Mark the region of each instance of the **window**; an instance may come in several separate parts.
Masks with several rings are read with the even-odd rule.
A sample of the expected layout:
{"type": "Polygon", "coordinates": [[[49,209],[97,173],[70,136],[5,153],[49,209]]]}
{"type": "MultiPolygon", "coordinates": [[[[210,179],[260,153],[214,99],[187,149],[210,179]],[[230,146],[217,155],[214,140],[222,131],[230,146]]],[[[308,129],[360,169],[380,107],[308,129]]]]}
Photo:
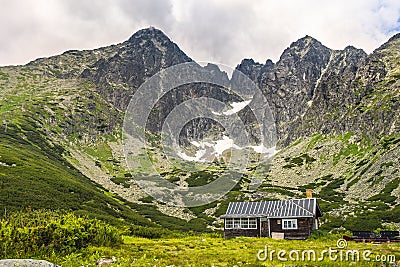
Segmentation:
{"type": "Polygon", "coordinates": [[[226,229],[230,229],[233,228],[233,219],[231,218],[226,218],[225,221],[225,227],[226,229]]]}
{"type": "Polygon", "coordinates": [[[282,222],[282,229],[297,229],[297,219],[283,219],[282,222]]]}
{"type": "Polygon", "coordinates": [[[233,221],[234,219],[233,228],[238,229],[242,228],[241,227],[241,222],[240,224],[241,219],[239,218],[234,218],[233,221]]]}
{"type": "Polygon", "coordinates": [[[248,229],[249,227],[249,219],[247,218],[241,218],[241,228],[244,229],[248,229]]]}
{"type": "Polygon", "coordinates": [[[257,222],[256,218],[249,218],[249,228],[252,229],[257,229],[257,222]]]}
{"type": "Polygon", "coordinates": [[[226,218],[225,221],[225,229],[257,229],[257,219],[255,218],[226,218]]]}

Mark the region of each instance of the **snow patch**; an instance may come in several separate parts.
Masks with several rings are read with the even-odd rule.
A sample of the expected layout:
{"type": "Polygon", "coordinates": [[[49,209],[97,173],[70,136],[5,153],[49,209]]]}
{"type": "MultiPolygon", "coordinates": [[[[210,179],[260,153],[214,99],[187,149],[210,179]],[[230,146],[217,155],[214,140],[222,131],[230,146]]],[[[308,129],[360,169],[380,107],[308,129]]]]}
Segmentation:
{"type": "Polygon", "coordinates": [[[227,111],[223,112],[224,115],[230,115],[234,114],[238,112],[247,106],[251,101],[252,100],[248,100],[246,101],[238,102],[234,102],[229,105],[233,108],[227,111]]]}
{"type": "MultiPolygon", "coordinates": [[[[234,140],[224,135],[221,140],[213,141],[191,141],[191,144],[195,146],[198,150],[196,151],[195,156],[190,156],[181,151],[177,151],[177,155],[181,158],[188,161],[205,162],[216,157],[221,158],[224,152],[231,149],[235,149],[240,150],[245,149],[239,146],[234,143],[234,140]]],[[[256,146],[250,146],[244,147],[246,148],[250,148],[254,150],[254,152],[264,155],[265,159],[274,156],[277,152],[276,147],[272,147],[268,148],[263,145],[265,144],[261,144],[256,146]]]]}
{"type": "Polygon", "coordinates": [[[262,154],[266,154],[266,156],[270,156],[269,157],[274,155],[279,151],[277,151],[275,146],[273,147],[268,148],[261,144],[262,145],[254,146],[248,146],[251,148],[256,152],[262,154]]]}
{"type": "Polygon", "coordinates": [[[234,148],[235,149],[242,149],[234,143],[234,140],[226,136],[223,136],[222,139],[215,141],[191,141],[191,144],[198,148],[196,152],[195,156],[190,156],[181,151],[178,151],[177,154],[180,157],[185,160],[191,161],[204,162],[209,159],[216,157],[221,157],[224,151],[234,148]]]}
{"type": "Polygon", "coordinates": [[[237,149],[241,149],[240,147],[234,144],[234,140],[233,140],[226,136],[223,136],[222,140],[218,140],[214,146],[214,151],[216,152],[217,156],[221,156],[223,152],[229,149],[233,148],[237,149]]]}
{"type": "Polygon", "coordinates": [[[197,152],[196,150],[196,155],[194,157],[186,155],[186,154],[180,151],[177,152],[178,156],[185,160],[190,161],[205,162],[205,159],[203,158],[206,152],[206,150],[198,150],[197,152]]]}
{"type": "Polygon", "coordinates": [[[315,86],[314,87],[314,94],[315,96],[315,92],[319,85],[322,78],[329,67],[330,67],[331,63],[335,57],[336,56],[336,52],[334,51],[332,51],[328,62],[325,68],[321,70],[321,72],[320,76],[316,82],[315,86]]]}

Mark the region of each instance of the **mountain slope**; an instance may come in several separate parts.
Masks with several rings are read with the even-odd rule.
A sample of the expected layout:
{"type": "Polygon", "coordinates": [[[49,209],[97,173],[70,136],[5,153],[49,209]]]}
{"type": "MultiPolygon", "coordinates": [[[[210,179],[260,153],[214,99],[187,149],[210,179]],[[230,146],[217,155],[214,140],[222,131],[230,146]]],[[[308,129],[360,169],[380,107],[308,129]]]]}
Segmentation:
{"type": "MultiPolygon", "coordinates": [[[[357,223],[368,222],[366,228],[378,227],[382,222],[389,222],[398,216],[400,191],[399,165],[400,141],[398,116],[399,112],[400,86],[398,71],[400,36],[396,35],[370,55],[366,55],[363,51],[349,46],[341,51],[328,50],[320,45],[316,40],[306,37],[292,44],[283,54],[280,61],[272,67],[270,63],[254,77],[269,97],[271,108],[275,111],[281,150],[275,157],[266,188],[284,187],[287,195],[295,194],[300,195],[300,191],[310,187],[322,201],[328,219],[335,222],[333,226],[359,227],[357,223]],[[279,81],[279,73],[282,66],[291,65],[283,77],[279,81]],[[287,59],[288,54],[292,55],[287,59]]],[[[257,194],[265,195],[262,188],[257,194]]],[[[254,63],[259,70],[263,69],[254,63]]]]}
{"type": "MultiPolygon", "coordinates": [[[[151,28],[136,32],[127,42],[90,51],[69,51],[61,55],[45,59],[39,59],[25,66],[0,68],[0,114],[3,125],[0,129],[1,141],[0,173],[2,178],[2,207],[19,208],[27,206],[65,208],[115,216],[114,209],[122,209],[140,224],[154,226],[153,222],[174,229],[221,227],[219,215],[224,214],[228,201],[303,197],[306,188],[311,188],[320,199],[325,215],[325,228],[353,227],[361,220],[370,220],[368,227],[378,227],[384,222],[397,222],[400,217],[399,160],[399,89],[400,37],[396,35],[370,55],[349,45],[343,50],[331,50],[309,35],[291,44],[276,63],[268,60],[262,65],[250,59],[244,60],[236,67],[260,86],[267,98],[276,120],[279,150],[270,169],[266,165],[260,175],[266,179],[256,192],[248,190],[251,175],[257,165],[257,160],[252,160],[238,185],[221,200],[196,208],[174,208],[155,201],[136,186],[132,175],[143,170],[128,171],[123,155],[121,142],[122,120],[131,96],[144,81],[160,70],[176,64],[193,61],[159,30],[151,28]],[[124,199],[124,205],[114,199],[110,195],[124,199]],[[105,194],[100,185],[110,192],[105,194]]],[[[183,161],[174,167],[164,156],[158,134],[163,122],[173,108],[191,98],[211,97],[228,104],[241,101],[236,97],[228,94],[219,88],[201,84],[179,87],[160,100],[149,124],[149,142],[153,145],[146,151],[163,177],[177,184],[184,183],[193,186],[204,184],[218,177],[224,168],[224,163],[216,162],[208,169],[190,173],[178,168],[183,161]]],[[[196,152],[188,140],[205,137],[220,140],[225,131],[208,120],[199,119],[186,125],[183,131],[182,144],[188,146],[188,151],[196,152]]],[[[214,65],[209,65],[203,68],[229,85],[228,76],[214,65]]],[[[247,108],[237,114],[250,125],[253,120],[247,108]]],[[[239,78],[234,72],[232,81],[239,78]]]]}
{"type": "MultiPolygon", "coordinates": [[[[399,55],[395,52],[399,47],[398,35],[396,35],[370,55],[351,46],[339,51],[328,49],[316,40],[308,36],[299,40],[286,49],[277,63],[273,65],[270,61],[261,66],[257,63],[247,63],[247,69],[255,68],[259,71],[245,72],[265,91],[276,119],[280,143],[285,146],[303,136],[309,136],[317,132],[337,134],[352,132],[359,134],[366,134],[371,137],[384,136],[398,131],[398,120],[395,111],[399,108],[398,104],[399,88],[396,74],[399,70],[397,64],[399,55]]],[[[242,64],[237,66],[238,70],[243,70],[242,64]]]]}
{"type": "MultiPolygon", "coordinates": [[[[157,210],[155,206],[146,202],[139,205],[126,201],[132,199],[122,193],[126,188],[125,181],[131,177],[129,171],[120,166],[125,160],[113,157],[112,147],[120,145],[121,127],[123,115],[97,91],[96,85],[87,79],[79,77],[86,68],[95,63],[102,57],[107,57],[115,54],[114,49],[120,46],[113,46],[91,51],[70,51],[58,56],[47,59],[39,59],[25,66],[0,68],[0,110],[2,126],[0,130],[1,139],[0,169],[2,189],[0,193],[2,197],[0,202],[1,210],[13,211],[27,208],[71,209],[76,212],[108,220],[117,224],[137,224],[142,226],[157,227],[163,226],[171,229],[204,230],[205,226],[204,222],[193,222],[189,224],[184,220],[168,216],[157,210]],[[113,187],[101,186],[97,178],[102,174],[113,187]],[[80,158],[73,157],[80,154],[85,156],[80,158]],[[80,162],[81,158],[89,160],[80,162]],[[122,194],[115,194],[116,190],[122,194]]],[[[135,199],[146,196],[139,192],[135,199]]]]}

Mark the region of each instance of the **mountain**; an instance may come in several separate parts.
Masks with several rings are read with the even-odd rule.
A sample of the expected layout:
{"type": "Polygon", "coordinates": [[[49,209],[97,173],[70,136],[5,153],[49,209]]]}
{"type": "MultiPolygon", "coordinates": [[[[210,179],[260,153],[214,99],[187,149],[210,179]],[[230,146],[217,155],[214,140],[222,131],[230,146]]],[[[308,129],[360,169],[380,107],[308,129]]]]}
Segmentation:
{"type": "MultiPolygon", "coordinates": [[[[254,69],[249,76],[258,83],[268,97],[278,125],[278,132],[281,142],[285,146],[296,140],[297,138],[319,132],[326,134],[339,134],[349,132],[354,132],[358,134],[367,134],[371,137],[378,135],[387,135],[397,132],[395,128],[390,129],[396,118],[394,111],[399,109],[397,101],[389,101],[386,113],[384,109],[366,111],[365,105],[371,104],[368,99],[376,87],[383,86],[393,77],[385,77],[390,66],[385,66],[384,59],[391,61],[396,59],[386,47],[394,48],[397,44],[395,37],[369,56],[363,51],[350,46],[343,50],[337,51],[329,49],[313,38],[307,36],[293,43],[284,52],[278,62],[274,65],[269,62],[262,66],[256,62],[247,67],[247,69],[254,69]],[[374,116],[381,117],[381,121],[370,119],[374,116]],[[367,123],[371,127],[364,127],[367,123]]],[[[395,100],[397,86],[392,89],[387,86],[388,97],[395,100]]],[[[243,61],[237,68],[242,70],[243,61]]]]}
{"type": "Polygon", "coordinates": [[[399,109],[399,34],[393,37],[370,55],[351,46],[339,51],[328,49],[315,39],[307,36],[293,43],[286,49],[277,63],[273,65],[268,61],[264,66],[249,60],[244,61],[237,67],[249,71],[249,76],[262,88],[267,96],[275,116],[279,140],[279,145],[282,149],[274,159],[274,163],[269,174],[270,179],[269,188],[283,187],[295,194],[299,194],[298,189],[312,188],[318,197],[327,201],[325,209],[329,211],[325,219],[335,221],[333,226],[338,227],[357,228],[359,223],[376,226],[381,222],[390,221],[393,215],[379,213],[386,209],[397,214],[399,210],[399,123],[398,119],[399,109]],[[360,206],[367,210],[360,211],[360,206]]]}
{"type": "Polygon", "coordinates": [[[146,79],[151,77],[162,69],[178,64],[192,61],[189,57],[178,48],[178,46],[159,30],[152,28],[141,30],[131,36],[127,42],[122,43],[111,57],[100,59],[93,65],[83,71],[80,77],[87,78],[95,83],[103,96],[117,108],[121,110],[125,110],[130,100],[130,94],[126,94],[133,89],[137,89],[146,79]]]}
{"type": "MultiPolygon", "coordinates": [[[[224,213],[229,201],[303,197],[306,188],[310,188],[319,199],[325,215],[324,229],[345,227],[350,229],[362,221],[366,228],[379,227],[384,223],[400,223],[399,155],[400,151],[399,116],[400,34],[394,36],[370,55],[359,49],[349,46],[342,50],[332,50],[308,35],[287,47],[276,64],[268,59],[264,65],[245,58],[236,68],[256,83],[266,97],[275,119],[279,149],[270,167],[255,159],[251,160],[238,185],[220,200],[201,207],[191,208],[175,208],[158,202],[144,193],[134,182],[135,174],[148,172],[146,168],[130,172],[125,161],[121,140],[124,113],[132,96],[142,84],[159,71],[174,65],[193,61],[160,30],[150,28],[139,31],[123,43],[88,51],[68,51],[58,56],[36,60],[24,66],[0,67],[0,118],[0,145],[1,209],[15,210],[30,206],[34,208],[64,208],[114,221],[114,217],[124,222],[153,227],[202,230],[222,226],[218,216],[224,213]],[[265,182],[255,191],[249,190],[249,183],[257,167],[265,182]]],[[[156,103],[146,128],[149,147],[146,151],[155,167],[165,179],[180,185],[199,186],[215,180],[226,166],[210,154],[208,159],[215,160],[212,167],[190,172],[184,170],[185,162],[172,163],[165,156],[159,134],[168,115],[176,107],[191,99],[209,97],[230,105],[244,101],[236,95],[206,83],[195,83],[181,86],[172,90],[156,103]]],[[[188,154],[195,155],[199,147],[193,146],[193,140],[206,139],[218,143],[226,133],[224,127],[206,118],[198,118],[187,123],[180,133],[180,144],[188,154]]],[[[214,64],[199,68],[228,86],[241,78],[235,71],[231,79],[214,64]]],[[[260,146],[252,112],[246,107],[236,113],[244,122],[254,142],[260,146]]],[[[229,151],[223,151],[223,157],[229,160],[229,151]]]]}

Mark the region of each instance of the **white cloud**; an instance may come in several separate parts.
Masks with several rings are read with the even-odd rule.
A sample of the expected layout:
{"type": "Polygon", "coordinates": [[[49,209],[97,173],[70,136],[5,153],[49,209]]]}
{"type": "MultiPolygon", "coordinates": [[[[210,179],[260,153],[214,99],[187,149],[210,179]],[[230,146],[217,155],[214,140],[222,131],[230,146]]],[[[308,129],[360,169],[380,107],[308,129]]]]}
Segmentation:
{"type": "Polygon", "coordinates": [[[296,1],[288,0],[254,0],[250,1],[234,0],[104,0],[100,1],[80,0],[14,0],[3,2],[0,11],[0,65],[22,64],[39,57],[54,55],[70,49],[89,49],[124,41],[137,30],[151,25],[161,29],[180,46],[182,50],[195,60],[219,62],[233,67],[244,58],[253,58],[260,63],[271,57],[276,62],[285,48],[292,42],[308,34],[319,40],[327,46],[336,49],[341,49],[348,45],[356,46],[370,52],[400,29],[400,0],[342,0],[334,1],[300,0],[296,1]]]}

